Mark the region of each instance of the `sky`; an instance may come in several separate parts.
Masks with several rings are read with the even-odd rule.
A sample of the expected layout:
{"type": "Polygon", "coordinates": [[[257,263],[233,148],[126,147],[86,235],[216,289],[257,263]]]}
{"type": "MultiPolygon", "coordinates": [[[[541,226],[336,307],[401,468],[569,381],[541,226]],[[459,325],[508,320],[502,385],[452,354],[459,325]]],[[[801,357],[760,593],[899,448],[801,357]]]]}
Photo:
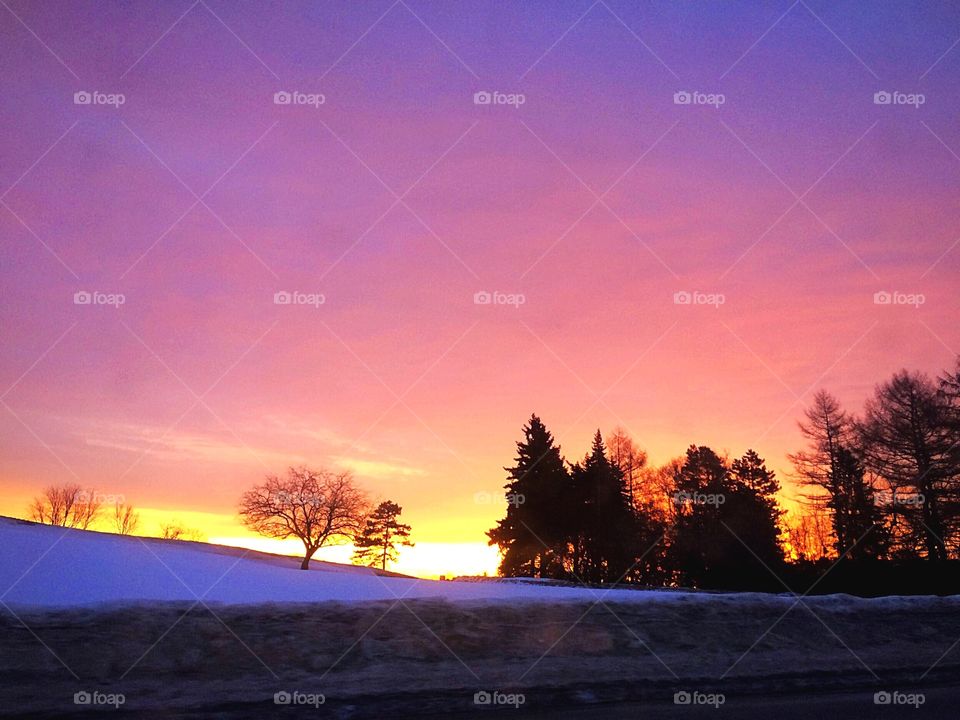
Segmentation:
{"type": "MultiPolygon", "coordinates": [[[[536,411],[572,461],[586,453],[593,432],[623,426],[658,464],[697,442],[736,456],[753,447],[780,473],[788,506],[796,496],[786,455],[803,444],[795,424],[815,391],[826,387],[855,411],[878,383],[903,366],[935,375],[953,364],[960,349],[958,302],[960,259],[960,9],[954,3],[754,2],[737,3],[503,2],[236,3],[213,0],[131,4],[8,0],[0,10],[0,320],[0,513],[25,517],[30,498],[47,484],[75,481],[141,507],[144,533],[175,517],[216,541],[296,552],[250,535],[235,516],[239,495],[266,475],[300,464],[352,471],[373,498],[399,502],[418,546],[403,552],[398,569],[424,575],[494,572],[498,556],[483,535],[505,511],[499,495],[524,422],[536,411]]],[[[317,556],[345,560],[350,551],[340,547],[317,556]]]]}

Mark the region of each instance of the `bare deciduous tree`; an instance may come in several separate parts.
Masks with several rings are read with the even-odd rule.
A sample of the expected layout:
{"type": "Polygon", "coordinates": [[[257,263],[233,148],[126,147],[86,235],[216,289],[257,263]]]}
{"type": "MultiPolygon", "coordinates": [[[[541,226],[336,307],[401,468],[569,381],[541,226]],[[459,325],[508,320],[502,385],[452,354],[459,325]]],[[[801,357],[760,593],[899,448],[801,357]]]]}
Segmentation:
{"type": "Polygon", "coordinates": [[[117,501],[114,507],[114,520],[117,533],[123,535],[132,535],[136,530],[139,524],[139,513],[136,512],[133,506],[121,501],[117,501]]]}
{"type": "Polygon", "coordinates": [[[349,472],[335,473],[325,470],[312,470],[305,467],[295,468],[291,467],[285,477],[269,476],[261,483],[242,495],[239,511],[242,521],[246,526],[267,537],[282,539],[296,537],[303,543],[305,551],[301,569],[309,569],[309,561],[318,549],[332,541],[350,541],[362,528],[369,510],[369,503],[366,496],[355,484],[349,472]]]}
{"type": "Polygon", "coordinates": [[[101,507],[101,503],[93,489],[84,490],[77,484],[66,484],[59,486],[48,486],[41,495],[35,497],[30,509],[31,519],[38,522],[65,527],[88,529],[98,517],[101,507]]]}
{"type": "Polygon", "coordinates": [[[807,507],[798,516],[790,512],[787,517],[785,534],[791,550],[796,560],[815,562],[831,556],[831,550],[834,544],[830,519],[824,509],[815,507],[807,507]]]}
{"type": "Polygon", "coordinates": [[[623,474],[624,480],[628,493],[630,506],[635,507],[635,488],[640,472],[646,467],[647,459],[647,453],[637,446],[626,430],[618,425],[606,441],[609,456],[611,461],[623,474]]]}

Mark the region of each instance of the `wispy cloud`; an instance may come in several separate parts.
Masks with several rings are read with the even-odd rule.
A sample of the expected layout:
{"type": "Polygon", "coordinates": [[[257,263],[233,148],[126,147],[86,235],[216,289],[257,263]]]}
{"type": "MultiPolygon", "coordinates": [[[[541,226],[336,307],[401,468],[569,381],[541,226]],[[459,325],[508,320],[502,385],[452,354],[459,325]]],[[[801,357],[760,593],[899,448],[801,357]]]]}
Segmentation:
{"type": "Polygon", "coordinates": [[[425,475],[426,471],[420,468],[397,463],[348,457],[336,457],[334,459],[337,465],[352,471],[361,477],[386,478],[401,478],[416,477],[425,475]]]}

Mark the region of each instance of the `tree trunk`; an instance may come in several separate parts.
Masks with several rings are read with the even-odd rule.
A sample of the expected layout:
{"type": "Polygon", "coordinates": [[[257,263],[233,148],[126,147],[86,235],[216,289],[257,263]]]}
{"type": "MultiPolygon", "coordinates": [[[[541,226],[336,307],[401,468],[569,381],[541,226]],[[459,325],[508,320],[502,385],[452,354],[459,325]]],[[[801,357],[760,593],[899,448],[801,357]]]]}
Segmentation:
{"type": "Polygon", "coordinates": [[[309,570],[309,562],[316,550],[316,548],[312,549],[309,549],[306,551],[300,567],[301,570],[309,570]]]}

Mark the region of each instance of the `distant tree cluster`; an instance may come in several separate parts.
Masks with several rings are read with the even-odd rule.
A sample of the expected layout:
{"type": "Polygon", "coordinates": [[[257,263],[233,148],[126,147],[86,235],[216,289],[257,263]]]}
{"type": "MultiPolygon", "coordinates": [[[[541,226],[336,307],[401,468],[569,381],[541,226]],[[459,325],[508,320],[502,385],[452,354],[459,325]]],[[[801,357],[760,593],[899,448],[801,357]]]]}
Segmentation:
{"type": "Polygon", "coordinates": [[[826,391],[819,391],[800,426],[808,447],[790,457],[802,483],[807,487],[807,503],[830,519],[828,539],[833,555],[858,559],[923,559],[940,562],[960,555],[960,360],[955,369],[934,380],[921,373],[902,371],[877,386],[858,417],[843,410],[838,400],[826,391]]]}
{"type": "Polygon", "coordinates": [[[785,563],[840,558],[851,561],[944,561],[960,557],[960,359],[955,369],[934,380],[920,373],[903,371],[877,386],[860,416],[852,416],[826,390],[817,393],[799,426],[807,447],[789,456],[804,492],[804,511],[789,520],[779,505],[780,482],[754,449],[732,460],[705,446],[691,445],[684,456],[651,468],[644,453],[623,429],[617,428],[605,442],[598,429],[588,454],[579,462],[568,462],[543,422],[534,414],[525,426],[505,486],[506,514],[488,534],[489,542],[501,549],[501,575],[564,579],[592,583],[628,582],[713,587],[737,577],[778,576],[785,563]],[[523,496],[523,504],[508,501],[523,496]]]}
{"type": "Polygon", "coordinates": [[[508,504],[506,516],[488,534],[491,543],[501,547],[501,575],[567,579],[592,583],[639,582],[649,584],[674,582],[697,586],[735,567],[781,564],[784,556],[778,540],[780,511],[775,498],[780,484],[753,450],[731,463],[706,446],[690,446],[685,457],[662,468],[648,468],[645,456],[621,428],[615,431],[606,444],[598,430],[588,454],[579,462],[567,463],[543,422],[534,414],[524,427],[515,464],[508,470],[507,496],[524,496],[524,504],[508,504]]]}

